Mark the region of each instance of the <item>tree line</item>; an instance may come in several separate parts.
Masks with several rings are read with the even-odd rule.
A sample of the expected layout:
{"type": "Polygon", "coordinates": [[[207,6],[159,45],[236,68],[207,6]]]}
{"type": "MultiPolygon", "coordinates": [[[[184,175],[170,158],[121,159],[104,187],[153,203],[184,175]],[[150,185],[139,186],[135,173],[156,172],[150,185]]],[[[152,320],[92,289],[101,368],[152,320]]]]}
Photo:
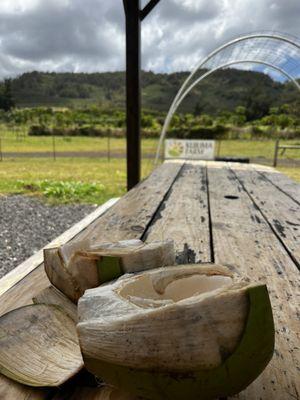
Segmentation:
{"type": "MultiPolygon", "coordinates": [[[[247,120],[253,120],[267,115],[271,107],[279,107],[285,104],[296,104],[300,109],[299,93],[291,83],[275,81],[263,73],[230,69],[218,71],[195,87],[182,103],[179,110],[182,113],[217,115],[224,111],[234,112],[237,106],[247,107],[247,120]]],[[[21,75],[10,82],[11,91],[17,107],[31,107],[35,106],[81,108],[85,106],[96,105],[101,108],[110,107],[108,108],[124,109],[125,103],[125,71],[100,73],[49,73],[32,71],[21,75]]],[[[164,73],[157,73],[142,71],[142,93],[143,109],[166,112],[182,83],[188,75],[188,72],[164,73]]],[[[5,85],[0,83],[0,92],[5,85]]]]}
{"type": "MultiPolygon", "coordinates": [[[[172,137],[224,139],[269,137],[295,138],[300,137],[300,118],[299,109],[290,104],[270,108],[258,118],[253,119],[253,115],[249,116],[250,110],[243,106],[238,106],[232,111],[223,111],[216,115],[196,111],[192,113],[177,113],[173,116],[170,126],[169,132],[172,137]]],[[[80,108],[65,108],[42,107],[26,108],[13,108],[9,111],[0,110],[0,123],[10,129],[20,128],[32,136],[97,136],[104,137],[108,136],[123,137],[125,133],[125,113],[123,109],[100,108],[94,105],[80,108]]],[[[141,121],[144,137],[158,137],[161,131],[166,113],[159,111],[143,110],[141,121]]]]}

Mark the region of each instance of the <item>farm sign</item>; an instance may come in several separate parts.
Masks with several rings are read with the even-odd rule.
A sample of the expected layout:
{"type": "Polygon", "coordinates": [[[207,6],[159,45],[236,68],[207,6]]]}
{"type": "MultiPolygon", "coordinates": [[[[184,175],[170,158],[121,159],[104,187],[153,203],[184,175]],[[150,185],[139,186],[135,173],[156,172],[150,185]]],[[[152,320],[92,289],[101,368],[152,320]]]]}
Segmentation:
{"type": "Polygon", "coordinates": [[[165,141],[165,158],[167,159],[171,158],[188,159],[198,159],[209,160],[214,159],[214,153],[215,141],[211,140],[184,140],[170,139],[165,141]]]}

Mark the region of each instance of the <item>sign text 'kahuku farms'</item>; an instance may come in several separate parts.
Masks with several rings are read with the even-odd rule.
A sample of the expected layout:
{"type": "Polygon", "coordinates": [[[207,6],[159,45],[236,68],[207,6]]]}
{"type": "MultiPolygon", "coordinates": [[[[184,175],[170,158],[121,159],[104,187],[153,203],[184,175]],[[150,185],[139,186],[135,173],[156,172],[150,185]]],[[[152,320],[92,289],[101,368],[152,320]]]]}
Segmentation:
{"type": "Polygon", "coordinates": [[[170,139],[165,141],[165,158],[167,159],[171,158],[186,159],[196,159],[209,160],[214,159],[214,155],[215,141],[211,140],[184,140],[170,139]]]}

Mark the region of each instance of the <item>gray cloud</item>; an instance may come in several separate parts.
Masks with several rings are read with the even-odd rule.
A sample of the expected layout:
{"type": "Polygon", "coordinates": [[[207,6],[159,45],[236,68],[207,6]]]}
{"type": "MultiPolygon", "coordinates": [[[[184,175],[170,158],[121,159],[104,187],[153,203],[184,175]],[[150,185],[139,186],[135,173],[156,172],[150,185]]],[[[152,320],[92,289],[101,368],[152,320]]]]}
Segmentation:
{"type": "MultiPolygon", "coordinates": [[[[0,77],[16,75],[29,70],[66,71],[103,71],[124,69],[125,62],[124,33],[124,20],[122,0],[109,0],[0,0],[0,77]]],[[[229,39],[243,33],[258,30],[277,30],[299,35],[300,0],[217,0],[161,0],[157,7],[143,23],[142,37],[143,47],[143,68],[158,71],[190,70],[198,60],[212,50],[229,39]]],[[[148,2],[143,0],[143,4],[148,2]]]]}

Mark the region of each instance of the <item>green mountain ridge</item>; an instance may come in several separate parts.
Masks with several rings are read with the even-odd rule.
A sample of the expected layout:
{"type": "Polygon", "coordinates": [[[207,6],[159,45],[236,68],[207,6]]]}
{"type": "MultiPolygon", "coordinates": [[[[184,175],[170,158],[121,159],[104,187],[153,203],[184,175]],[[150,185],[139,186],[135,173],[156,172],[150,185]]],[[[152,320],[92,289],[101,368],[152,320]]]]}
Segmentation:
{"type": "MultiPolygon", "coordinates": [[[[83,73],[53,73],[33,71],[22,75],[12,80],[12,91],[17,106],[21,107],[42,106],[79,107],[90,104],[96,104],[104,107],[123,108],[125,104],[125,72],[83,73]]],[[[270,107],[279,106],[286,103],[294,103],[300,106],[299,93],[292,83],[281,83],[273,80],[263,73],[230,69],[218,71],[199,84],[183,102],[179,110],[183,112],[217,114],[223,111],[232,111],[238,106],[247,106],[254,101],[259,102],[261,107],[270,107]]],[[[148,72],[142,71],[142,103],[144,109],[155,111],[167,111],[173,99],[189,72],[177,72],[169,74],[148,72]]]]}

